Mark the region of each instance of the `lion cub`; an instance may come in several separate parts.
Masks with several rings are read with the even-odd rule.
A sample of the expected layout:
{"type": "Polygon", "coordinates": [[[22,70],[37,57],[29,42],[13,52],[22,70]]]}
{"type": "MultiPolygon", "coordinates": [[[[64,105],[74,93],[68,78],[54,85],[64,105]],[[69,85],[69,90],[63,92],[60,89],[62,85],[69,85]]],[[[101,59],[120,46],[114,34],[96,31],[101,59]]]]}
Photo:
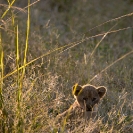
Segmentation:
{"type": "Polygon", "coordinates": [[[88,84],[83,86],[81,86],[77,84],[72,87],[72,92],[76,100],[75,101],[68,110],[67,110],[61,114],[60,114],[56,117],[60,118],[64,117],[65,115],[66,119],[71,119],[71,120],[79,118],[80,119],[85,118],[87,120],[91,119],[89,118],[94,118],[96,115],[96,113],[98,109],[98,103],[100,102],[101,98],[103,98],[106,93],[107,89],[103,86],[96,87],[92,85],[88,84]]]}

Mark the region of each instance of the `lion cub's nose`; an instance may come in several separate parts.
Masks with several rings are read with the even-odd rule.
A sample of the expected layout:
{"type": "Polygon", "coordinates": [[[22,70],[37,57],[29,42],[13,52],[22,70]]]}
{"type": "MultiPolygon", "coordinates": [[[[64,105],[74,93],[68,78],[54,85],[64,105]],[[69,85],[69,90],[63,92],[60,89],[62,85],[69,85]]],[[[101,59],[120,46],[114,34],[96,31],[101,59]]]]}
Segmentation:
{"type": "Polygon", "coordinates": [[[88,107],[86,107],[86,111],[92,111],[92,107],[90,106],[88,107]]]}

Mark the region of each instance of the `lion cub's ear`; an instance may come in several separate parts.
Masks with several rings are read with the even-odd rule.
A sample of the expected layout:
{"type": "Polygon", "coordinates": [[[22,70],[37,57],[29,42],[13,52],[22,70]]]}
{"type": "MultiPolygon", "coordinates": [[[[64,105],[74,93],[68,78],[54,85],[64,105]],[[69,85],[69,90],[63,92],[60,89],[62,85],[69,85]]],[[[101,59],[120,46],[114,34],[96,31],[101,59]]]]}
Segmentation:
{"type": "Polygon", "coordinates": [[[98,93],[101,99],[105,94],[106,94],[107,90],[104,86],[101,86],[97,88],[98,93]]]}
{"type": "Polygon", "coordinates": [[[82,86],[81,86],[77,84],[76,84],[72,87],[72,91],[73,95],[78,96],[79,92],[82,90],[82,86]]]}

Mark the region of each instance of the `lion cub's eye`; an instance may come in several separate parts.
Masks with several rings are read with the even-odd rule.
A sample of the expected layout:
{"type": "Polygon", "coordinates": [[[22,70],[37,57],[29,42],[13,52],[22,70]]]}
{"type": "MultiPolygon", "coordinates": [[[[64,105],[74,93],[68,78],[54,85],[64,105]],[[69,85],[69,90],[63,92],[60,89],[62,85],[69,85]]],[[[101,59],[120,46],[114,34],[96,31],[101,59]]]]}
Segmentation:
{"type": "Polygon", "coordinates": [[[84,98],[82,99],[86,101],[87,99],[88,98],[84,98]]]}
{"type": "Polygon", "coordinates": [[[97,100],[97,98],[93,98],[92,100],[93,102],[97,100]]]}

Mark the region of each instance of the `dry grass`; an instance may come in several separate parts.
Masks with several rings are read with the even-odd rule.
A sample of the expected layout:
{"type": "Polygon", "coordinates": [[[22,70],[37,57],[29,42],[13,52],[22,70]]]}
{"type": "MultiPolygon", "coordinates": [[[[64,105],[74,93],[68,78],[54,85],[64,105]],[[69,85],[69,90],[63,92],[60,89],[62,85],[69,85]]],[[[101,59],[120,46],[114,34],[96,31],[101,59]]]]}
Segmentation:
{"type": "MultiPolygon", "coordinates": [[[[109,1],[95,1],[77,0],[77,2],[68,2],[64,0],[56,2],[47,0],[36,3],[35,0],[28,5],[26,0],[22,2],[12,1],[5,2],[0,3],[1,8],[0,13],[1,18],[0,23],[0,132],[4,133],[21,132],[32,133],[36,133],[44,132],[55,133],[59,130],[55,123],[56,115],[64,111],[73,103],[74,99],[71,93],[71,87],[77,82],[82,85],[89,83],[93,84],[96,86],[102,85],[106,86],[108,90],[107,94],[100,104],[97,121],[92,121],[87,124],[83,122],[78,126],[75,124],[70,132],[73,133],[83,132],[87,133],[96,132],[96,128],[102,133],[129,133],[133,132],[133,65],[132,26],[132,0],[115,2],[109,1]]],[[[65,128],[60,127],[64,133],[65,132],[65,128]]],[[[76,120],[77,122],[82,120],[76,120]]]]}

